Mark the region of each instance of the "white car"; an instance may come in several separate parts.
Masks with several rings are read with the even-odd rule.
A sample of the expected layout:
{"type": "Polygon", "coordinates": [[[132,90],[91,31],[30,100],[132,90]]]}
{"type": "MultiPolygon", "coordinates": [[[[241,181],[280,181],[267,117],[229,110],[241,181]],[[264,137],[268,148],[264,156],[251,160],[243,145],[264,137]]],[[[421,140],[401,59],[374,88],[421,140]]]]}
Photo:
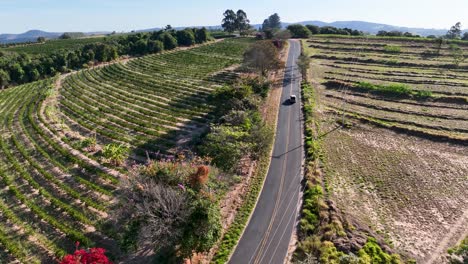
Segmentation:
{"type": "Polygon", "coordinates": [[[296,103],[296,95],[291,95],[289,101],[289,102],[293,104],[294,103],[296,103]]]}

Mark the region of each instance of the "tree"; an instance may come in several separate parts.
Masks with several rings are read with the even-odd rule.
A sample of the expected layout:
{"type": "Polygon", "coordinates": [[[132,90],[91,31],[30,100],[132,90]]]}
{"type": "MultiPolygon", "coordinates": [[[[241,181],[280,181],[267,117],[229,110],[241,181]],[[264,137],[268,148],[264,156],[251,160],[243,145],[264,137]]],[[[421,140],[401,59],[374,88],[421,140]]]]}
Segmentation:
{"type": "Polygon", "coordinates": [[[149,40],[148,42],[148,46],[147,48],[148,52],[152,53],[156,53],[160,52],[164,50],[164,46],[163,42],[162,42],[158,40],[149,40]]]}
{"type": "Polygon", "coordinates": [[[232,33],[237,30],[241,35],[250,28],[250,22],[248,18],[247,19],[247,14],[242,10],[238,10],[236,14],[233,10],[226,10],[223,15],[224,15],[224,19],[222,21],[222,25],[223,29],[227,32],[232,33]]]}
{"type": "Polygon", "coordinates": [[[159,40],[163,42],[164,46],[164,50],[171,50],[177,47],[178,43],[176,38],[175,38],[170,34],[167,31],[159,36],[159,40]]]}
{"type": "Polygon", "coordinates": [[[132,47],[132,53],[140,55],[142,55],[146,54],[148,45],[147,41],[143,39],[139,39],[132,47]]]}
{"type": "Polygon", "coordinates": [[[440,37],[435,40],[437,52],[437,56],[439,56],[442,48],[445,43],[446,45],[446,41],[447,42],[445,38],[441,37],[440,37]]]}
{"type": "Polygon", "coordinates": [[[452,26],[448,32],[447,31],[446,38],[451,39],[460,39],[461,37],[461,24],[462,23],[458,22],[453,26],[452,26]]]}
{"type": "Polygon", "coordinates": [[[37,40],[37,42],[41,43],[45,42],[46,38],[45,40],[45,37],[38,37],[37,40]]]}
{"type": "Polygon", "coordinates": [[[236,29],[236,23],[237,17],[236,13],[232,10],[229,9],[225,11],[223,15],[224,17],[222,21],[222,27],[226,32],[233,33],[236,29]]]}
{"type": "Polygon", "coordinates": [[[210,37],[210,36],[206,28],[204,27],[200,29],[195,29],[195,39],[196,43],[203,43],[208,41],[210,37]]]}
{"type": "Polygon", "coordinates": [[[320,27],[313,25],[306,25],[306,26],[313,35],[321,33],[320,32],[320,27]]]}
{"type": "Polygon", "coordinates": [[[250,28],[250,22],[248,18],[247,19],[247,14],[242,10],[238,10],[236,14],[235,25],[236,29],[238,30],[240,35],[244,34],[242,33],[244,32],[250,28]]]}
{"type": "Polygon", "coordinates": [[[10,81],[10,76],[8,72],[4,70],[0,69],[0,88],[2,88],[2,89],[8,85],[10,81]]]}
{"type": "Polygon", "coordinates": [[[249,68],[255,69],[255,70],[259,71],[262,76],[266,76],[267,72],[270,70],[279,69],[282,65],[279,59],[278,51],[271,41],[264,40],[266,41],[259,41],[254,43],[244,54],[244,64],[249,68]]]}
{"type": "Polygon", "coordinates": [[[291,32],[293,38],[309,38],[311,34],[311,33],[308,28],[302,25],[298,24],[293,24],[295,25],[290,25],[286,28],[291,32]]]}
{"type": "Polygon", "coordinates": [[[181,30],[176,33],[178,44],[184,46],[190,46],[195,44],[195,37],[192,30],[186,29],[185,30],[181,30]]]}
{"type": "Polygon", "coordinates": [[[462,40],[468,40],[468,32],[465,32],[463,35],[462,40]]]}
{"type": "Polygon", "coordinates": [[[64,33],[58,38],[61,39],[70,39],[73,37],[68,33],[64,33]]]}
{"type": "Polygon", "coordinates": [[[264,21],[262,25],[262,31],[269,30],[276,31],[281,29],[281,21],[279,16],[276,12],[275,14],[271,15],[266,19],[264,21]]]}
{"type": "Polygon", "coordinates": [[[14,63],[16,64],[11,65],[9,72],[10,72],[10,79],[16,83],[22,83],[24,79],[25,73],[23,69],[19,63],[14,63]]]}

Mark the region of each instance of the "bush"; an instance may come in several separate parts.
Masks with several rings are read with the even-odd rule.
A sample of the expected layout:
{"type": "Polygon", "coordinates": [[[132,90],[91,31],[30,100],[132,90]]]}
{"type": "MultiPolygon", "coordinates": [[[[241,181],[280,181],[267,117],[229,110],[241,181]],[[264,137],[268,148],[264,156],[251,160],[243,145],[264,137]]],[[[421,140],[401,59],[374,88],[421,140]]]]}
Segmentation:
{"type": "Polygon", "coordinates": [[[65,256],[60,263],[61,264],[111,264],[111,263],[105,254],[105,250],[101,248],[92,248],[88,250],[81,249],[83,250],[78,250],[78,249],[73,253],[75,254],[65,256]]]}
{"type": "Polygon", "coordinates": [[[298,24],[292,24],[294,25],[290,25],[286,28],[291,32],[293,38],[308,38],[312,35],[311,34],[310,30],[306,27],[302,25],[298,24]]]}
{"type": "Polygon", "coordinates": [[[148,42],[148,46],[147,48],[148,52],[152,53],[156,53],[160,52],[164,50],[164,43],[158,40],[154,41],[155,40],[149,40],[148,42]]]}
{"type": "Polygon", "coordinates": [[[187,29],[185,30],[177,31],[176,36],[177,34],[177,41],[179,45],[184,46],[191,46],[195,44],[195,38],[194,34],[192,30],[187,29]]]}
{"type": "Polygon", "coordinates": [[[385,52],[390,53],[399,53],[401,52],[401,48],[400,46],[392,45],[385,45],[384,50],[385,52]]]}
{"type": "Polygon", "coordinates": [[[175,38],[170,34],[166,32],[159,36],[159,40],[163,42],[164,46],[164,50],[170,50],[175,49],[178,45],[178,40],[175,38]]]}
{"type": "Polygon", "coordinates": [[[107,145],[103,147],[102,153],[103,157],[109,161],[112,165],[118,166],[122,165],[122,164],[126,158],[129,151],[129,148],[121,144],[112,143],[107,145]]]}

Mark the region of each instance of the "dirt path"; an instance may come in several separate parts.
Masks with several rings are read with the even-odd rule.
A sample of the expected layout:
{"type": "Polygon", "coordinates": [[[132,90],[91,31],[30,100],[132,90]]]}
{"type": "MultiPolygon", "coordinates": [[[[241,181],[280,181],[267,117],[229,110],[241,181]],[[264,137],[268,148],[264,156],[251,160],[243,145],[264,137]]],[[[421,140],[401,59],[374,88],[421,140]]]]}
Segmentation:
{"type": "Polygon", "coordinates": [[[468,210],[465,210],[465,212],[458,220],[449,230],[446,236],[442,239],[437,247],[432,254],[427,257],[428,260],[424,263],[429,264],[441,263],[441,259],[446,253],[448,248],[454,245],[463,239],[468,233],[468,210]]]}

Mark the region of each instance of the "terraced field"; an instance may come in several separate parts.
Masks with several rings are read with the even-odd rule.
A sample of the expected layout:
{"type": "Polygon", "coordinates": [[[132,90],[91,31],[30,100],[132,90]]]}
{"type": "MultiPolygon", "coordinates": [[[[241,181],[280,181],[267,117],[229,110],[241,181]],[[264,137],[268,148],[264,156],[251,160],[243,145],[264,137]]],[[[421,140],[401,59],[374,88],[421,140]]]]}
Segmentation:
{"type": "MultiPolygon", "coordinates": [[[[328,194],[348,216],[364,227],[369,228],[381,234],[395,250],[422,263],[443,263],[441,256],[445,254],[448,247],[453,246],[468,233],[467,205],[468,194],[468,63],[462,62],[456,68],[450,45],[444,45],[438,54],[436,43],[372,38],[351,38],[315,37],[303,43],[312,56],[311,77],[320,97],[320,110],[326,166],[326,183],[328,194]]],[[[468,47],[459,42],[460,49],[467,55],[468,47]]]]}
{"type": "Polygon", "coordinates": [[[125,173],[126,168],[116,168],[104,162],[98,150],[110,142],[127,144],[136,153],[168,153],[177,146],[186,143],[192,136],[206,127],[212,108],[207,100],[210,93],[215,87],[236,77],[235,73],[224,69],[240,63],[243,50],[248,46],[251,40],[235,39],[190,49],[148,56],[104,67],[74,73],[65,78],[51,79],[11,88],[0,92],[0,111],[2,135],[0,141],[0,263],[20,262],[25,263],[51,263],[57,258],[73,251],[75,242],[79,241],[84,246],[97,246],[109,249],[112,255],[117,255],[115,236],[111,229],[104,227],[109,208],[116,202],[114,194],[120,177],[125,173]],[[98,149],[90,152],[82,146],[83,140],[96,137],[98,149]]]}

